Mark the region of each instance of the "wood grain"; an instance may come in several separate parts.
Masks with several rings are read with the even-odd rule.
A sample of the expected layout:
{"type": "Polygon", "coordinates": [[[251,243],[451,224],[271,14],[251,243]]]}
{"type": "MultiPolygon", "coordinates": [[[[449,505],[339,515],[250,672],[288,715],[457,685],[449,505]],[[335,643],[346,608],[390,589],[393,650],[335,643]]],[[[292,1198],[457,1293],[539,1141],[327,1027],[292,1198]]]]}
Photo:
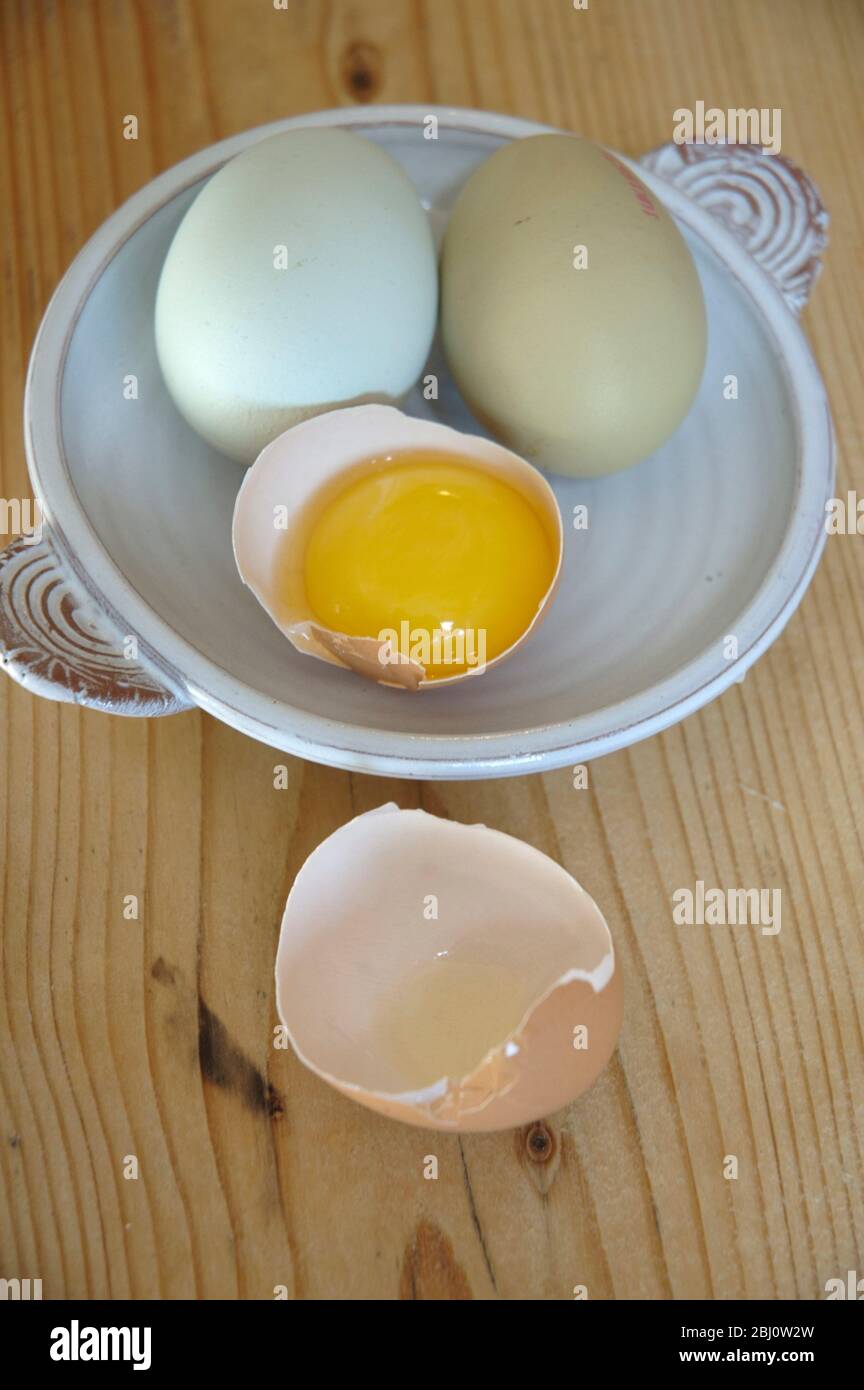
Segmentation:
{"type": "MultiPolygon", "coordinates": [[[[285,759],[195,712],[156,722],[121,720],[46,703],[0,681],[0,766],[4,789],[0,1022],[0,1277],[42,1277],[45,1296],[272,1298],[278,1284],[296,1298],[565,1299],[582,1283],[592,1298],[815,1298],[827,1279],[864,1266],[864,944],[860,890],[864,837],[864,538],[836,536],[797,617],[744,683],[670,733],[591,765],[588,790],[575,791],[569,771],[494,783],[410,785],[290,763],[287,791],[273,789],[273,767],[285,759]],[[272,968],[281,903],[305,854],[349,816],[390,798],[462,820],[484,820],[559,857],[607,910],[625,970],[626,1012],[620,1050],[597,1086],[574,1106],[526,1133],[432,1138],[365,1112],[322,1085],[289,1054],[273,1050],[272,968]],[[700,878],[710,884],[782,888],[782,934],[672,927],[670,894],[700,878]],[[439,1180],[423,1180],[425,1154],[439,1156],[439,1180]],[[738,1155],[738,1181],[723,1179],[725,1154],[738,1155]],[[140,898],[139,920],[123,918],[128,894],[140,898]],[[125,1156],[138,1156],[139,1179],[124,1178],[125,1156]]],[[[107,214],[154,174],[217,137],[294,112],[360,101],[450,103],[497,109],[573,128],[635,155],[670,138],[676,106],[781,107],[784,151],[813,175],[833,216],[827,266],[804,319],[830,394],[840,441],[840,492],[864,487],[861,287],[864,13],[854,0],[592,0],[584,13],[562,0],[293,0],[283,12],[263,0],[7,0],[0,8],[0,251],[0,429],[3,497],[29,495],[19,422],[26,360],[44,305],[69,259],[107,214]],[[139,141],[122,140],[122,118],[139,117],[139,141]]]]}

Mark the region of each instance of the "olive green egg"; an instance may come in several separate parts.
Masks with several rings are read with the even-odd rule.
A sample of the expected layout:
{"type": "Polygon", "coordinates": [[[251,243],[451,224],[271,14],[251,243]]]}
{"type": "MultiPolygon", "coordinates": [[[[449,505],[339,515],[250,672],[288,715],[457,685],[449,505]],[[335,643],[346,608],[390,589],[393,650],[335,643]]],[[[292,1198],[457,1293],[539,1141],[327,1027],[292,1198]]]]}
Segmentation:
{"type": "Polygon", "coordinates": [[[503,146],[475,171],[458,195],[444,238],[441,265],[442,336],[450,371],[473,413],[502,442],[543,469],[567,476],[595,476],[622,470],[652,453],[673,433],[691,407],[702,377],[706,350],[706,315],[697,269],[683,237],[656,197],[624,163],[598,144],[564,133],[528,137],[503,146]]]}

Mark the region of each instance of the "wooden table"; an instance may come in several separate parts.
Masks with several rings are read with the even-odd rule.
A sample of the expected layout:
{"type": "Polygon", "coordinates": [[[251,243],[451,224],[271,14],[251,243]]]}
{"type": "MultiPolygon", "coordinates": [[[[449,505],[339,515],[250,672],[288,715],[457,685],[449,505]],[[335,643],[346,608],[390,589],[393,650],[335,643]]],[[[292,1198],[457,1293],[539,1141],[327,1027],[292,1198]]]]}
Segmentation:
{"type": "MultiPolygon", "coordinates": [[[[864,1269],[864,942],[862,938],[864,537],[835,536],[798,615],[743,684],[665,735],[591,765],[589,791],[574,791],[569,771],[494,783],[425,785],[380,781],[291,761],[288,791],[273,788],[275,754],[196,712],[159,721],[121,720],[40,701],[1,680],[0,762],[7,797],[0,851],[3,915],[0,1009],[0,1276],[42,1277],[44,1296],[272,1298],[278,1284],[296,1298],[566,1299],[583,1283],[592,1298],[818,1298],[828,1278],[864,1269]],[[429,1136],[363,1112],[274,1047],[272,969],[280,911],[295,871],[318,841],[352,815],[388,799],[466,821],[484,820],[558,856],[608,912],[626,977],[625,1022],[619,1052],[591,1093],[531,1131],[476,1137],[429,1136]],[[671,928],[670,893],[698,880],[781,887],[782,935],[671,928]],[[140,921],[124,919],[125,895],[140,896],[140,921]],[[423,1157],[438,1155],[439,1180],[423,1180],[423,1157]],[[724,1156],[738,1156],[738,1180],[724,1178],[724,1156]],[[138,1158],[138,1180],[123,1177],[129,1154],[138,1158]]],[[[826,269],[804,319],[831,396],[840,441],[840,494],[864,484],[861,283],[864,12],[854,0],[592,0],[584,13],[562,0],[289,0],[284,12],[257,0],[11,0],[0,7],[3,106],[0,164],[3,497],[29,495],[19,422],[25,365],[41,313],[68,260],[115,206],[163,168],[220,137],[284,115],[346,103],[418,101],[492,108],[571,128],[635,155],[670,138],[678,106],[781,107],[784,151],[815,178],[834,217],[826,269]],[[121,138],[124,115],[139,116],[138,142],[121,138]]]]}

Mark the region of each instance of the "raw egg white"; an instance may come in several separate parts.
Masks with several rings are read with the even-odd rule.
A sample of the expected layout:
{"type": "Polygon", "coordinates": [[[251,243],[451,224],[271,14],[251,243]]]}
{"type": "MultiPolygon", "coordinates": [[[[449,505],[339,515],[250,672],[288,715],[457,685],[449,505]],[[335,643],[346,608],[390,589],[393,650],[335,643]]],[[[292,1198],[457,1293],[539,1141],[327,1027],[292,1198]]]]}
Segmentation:
{"type": "Polygon", "coordinates": [[[614,1051],[622,1016],[621,980],[610,932],[595,902],[561,866],[521,841],[481,825],[466,826],[388,804],[352,820],[319,845],[297,875],[284,911],[276,963],[276,994],[280,1018],[301,1061],[332,1085],[361,1104],[408,1123],[440,1130],[500,1130],[529,1123],[569,1103],[594,1082],[614,1051]]]}

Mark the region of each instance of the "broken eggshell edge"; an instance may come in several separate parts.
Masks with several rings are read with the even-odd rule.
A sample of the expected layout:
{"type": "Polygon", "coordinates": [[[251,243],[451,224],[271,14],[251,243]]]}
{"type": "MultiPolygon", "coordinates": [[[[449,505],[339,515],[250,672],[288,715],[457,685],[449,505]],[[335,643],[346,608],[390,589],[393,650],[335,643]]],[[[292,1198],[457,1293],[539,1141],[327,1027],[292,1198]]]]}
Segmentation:
{"type": "MultiPolygon", "coordinates": [[[[490,1132],[523,1126],[563,1108],[593,1085],[616,1049],[623,1013],[623,988],[609,926],[593,899],[561,865],[522,840],[481,824],[467,825],[432,816],[421,810],[402,811],[392,802],[353,818],[317,846],[296,875],[283,914],[275,967],[277,1012],[296,1055],[311,1071],[346,1096],[375,1111],[417,1127],[450,1132],[490,1132]],[[334,853],[346,863],[357,854],[351,845],[374,818],[393,816],[388,829],[396,832],[403,817],[420,818],[442,841],[459,839],[461,854],[472,855],[480,835],[497,852],[507,847],[521,859],[520,876],[529,865],[532,874],[553,874],[566,893],[573,893],[574,918],[603,940],[604,951],[594,963],[575,962],[560,969],[538,993],[516,1027],[491,1048],[465,1077],[443,1078],[421,1089],[400,1091],[373,1089],[345,1079],[315,1060],[313,1048],[301,1046],[291,1022],[288,995],[294,960],[292,953],[292,919],[304,911],[297,903],[319,870],[330,885],[346,878],[332,861],[334,853]],[[572,1047],[573,1021],[584,1024],[595,1043],[587,1052],[572,1047]]],[[[573,955],[591,956],[590,933],[574,931],[573,955]]],[[[381,848],[394,851],[382,833],[381,848]]]]}
{"type": "Polygon", "coordinates": [[[530,463],[495,442],[405,414],[394,407],[372,404],[328,412],[293,426],[266,446],[246,474],[235,501],[232,529],[234,557],[241,578],[296,650],[391,687],[410,690],[439,688],[482,673],[505,659],[529,637],[547,611],[559,583],[563,553],[563,523],[554,493],[542,474],[530,463]],[[511,484],[532,502],[546,524],[557,550],[555,569],[548,588],[529,626],[512,645],[483,666],[435,680],[426,680],[424,666],[413,658],[383,664],[378,657],[385,644],[375,636],[357,637],[329,630],[314,620],[306,600],[304,575],[305,533],[327,495],[336,496],[341,490],[338,480],[372,457],[420,448],[470,459],[478,468],[511,484]],[[284,506],[289,521],[284,529],[275,528],[275,508],[284,506]],[[299,540],[287,560],[282,551],[293,531],[299,540]]]}

